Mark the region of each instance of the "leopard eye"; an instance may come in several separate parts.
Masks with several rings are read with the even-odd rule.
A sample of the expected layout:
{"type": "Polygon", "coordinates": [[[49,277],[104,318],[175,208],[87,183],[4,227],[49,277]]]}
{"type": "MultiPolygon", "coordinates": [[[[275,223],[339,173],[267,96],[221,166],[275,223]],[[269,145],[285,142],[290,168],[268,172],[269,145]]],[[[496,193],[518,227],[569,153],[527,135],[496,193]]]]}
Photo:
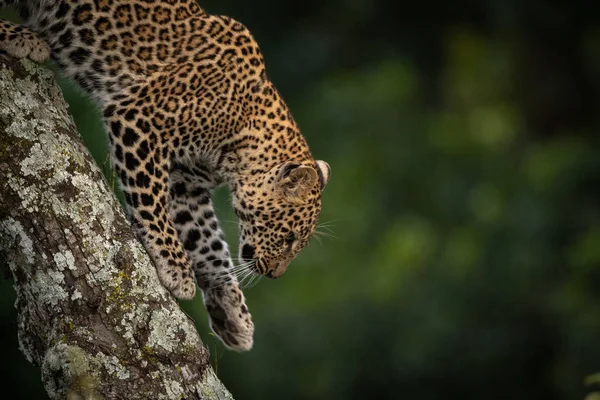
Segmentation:
{"type": "Polygon", "coordinates": [[[296,239],[296,237],[294,233],[292,232],[290,233],[289,233],[285,239],[285,242],[288,244],[292,244],[296,239]]]}

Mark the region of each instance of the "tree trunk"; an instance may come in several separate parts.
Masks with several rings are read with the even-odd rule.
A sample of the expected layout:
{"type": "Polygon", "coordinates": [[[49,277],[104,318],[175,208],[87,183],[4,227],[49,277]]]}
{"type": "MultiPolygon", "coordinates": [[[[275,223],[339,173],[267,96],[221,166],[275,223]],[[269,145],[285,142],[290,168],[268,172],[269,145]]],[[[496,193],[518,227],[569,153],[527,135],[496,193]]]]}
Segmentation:
{"type": "Polygon", "coordinates": [[[30,362],[41,366],[43,383],[51,398],[88,399],[232,399],[231,395],[215,375],[209,363],[209,356],[193,324],[179,308],[176,302],[161,285],[147,253],[135,236],[119,204],[80,138],[68,113],[66,104],[51,72],[28,61],[17,61],[0,54],[0,267],[9,266],[17,291],[18,335],[21,350],[30,362]]]}

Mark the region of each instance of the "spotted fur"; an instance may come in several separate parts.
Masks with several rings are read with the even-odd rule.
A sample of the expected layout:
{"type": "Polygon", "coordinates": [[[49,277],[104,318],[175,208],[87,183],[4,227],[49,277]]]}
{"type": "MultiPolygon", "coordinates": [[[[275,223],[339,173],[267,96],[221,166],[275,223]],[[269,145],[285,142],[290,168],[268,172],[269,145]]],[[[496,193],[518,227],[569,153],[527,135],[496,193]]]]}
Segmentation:
{"type": "Polygon", "coordinates": [[[249,261],[255,272],[277,279],[285,272],[290,262],[308,242],[315,228],[321,209],[321,193],[329,178],[330,170],[326,162],[314,160],[285,103],[267,77],[259,47],[246,27],[229,17],[209,15],[193,0],[0,0],[0,6],[15,5],[25,18],[26,27],[0,20],[0,49],[14,56],[42,61],[51,55],[67,76],[77,82],[102,107],[104,123],[109,133],[112,161],[126,199],[133,224],[155,262],[161,282],[176,297],[186,299],[194,297],[196,280],[202,290],[212,329],[230,348],[247,351],[252,345],[253,323],[235,275],[229,251],[212,206],[211,189],[226,184],[231,190],[234,209],[240,222],[240,258],[249,261]]]}

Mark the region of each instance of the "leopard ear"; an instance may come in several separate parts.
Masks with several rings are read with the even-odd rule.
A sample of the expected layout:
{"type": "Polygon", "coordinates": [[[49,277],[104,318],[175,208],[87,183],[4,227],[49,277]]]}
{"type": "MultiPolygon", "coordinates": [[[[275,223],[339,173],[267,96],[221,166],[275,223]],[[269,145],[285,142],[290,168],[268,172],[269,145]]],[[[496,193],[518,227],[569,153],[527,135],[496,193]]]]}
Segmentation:
{"type": "Polygon", "coordinates": [[[327,184],[329,180],[331,173],[331,169],[328,163],[322,160],[317,160],[316,163],[318,168],[317,172],[319,177],[320,185],[321,190],[323,190],[327,184]]]}
{"type": "Polygon", "coordinates": [[[317,171],[313,167],[290,163],[284,166],[278,179],[277,184],[283,194],[289,201],[296,202],[301,202],[305,200],[310,192],[317,183],[319,179],[317,171]]]}

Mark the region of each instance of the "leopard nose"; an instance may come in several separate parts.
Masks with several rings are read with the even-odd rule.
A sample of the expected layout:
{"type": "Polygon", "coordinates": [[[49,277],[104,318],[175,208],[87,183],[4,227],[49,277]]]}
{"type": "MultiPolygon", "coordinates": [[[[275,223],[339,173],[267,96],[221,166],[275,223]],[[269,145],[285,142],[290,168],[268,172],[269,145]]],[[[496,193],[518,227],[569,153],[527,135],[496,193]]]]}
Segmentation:
{"type": "Polygon", "coordinates": [[[242,255],[241,253],[242,258],[246,261],[250,261],[254,259],[255,249],[256,248],[248,244],[244,244],[242,248],[242,255]]]}
{"type": "Polygon", "coordinates": [[[276,279],[282,276],[286,271],[291,261],[291,259],[287,259],[282,261],[278,262],[271,266],[271,268],[267,276],[272,279],[276,279]]]}

